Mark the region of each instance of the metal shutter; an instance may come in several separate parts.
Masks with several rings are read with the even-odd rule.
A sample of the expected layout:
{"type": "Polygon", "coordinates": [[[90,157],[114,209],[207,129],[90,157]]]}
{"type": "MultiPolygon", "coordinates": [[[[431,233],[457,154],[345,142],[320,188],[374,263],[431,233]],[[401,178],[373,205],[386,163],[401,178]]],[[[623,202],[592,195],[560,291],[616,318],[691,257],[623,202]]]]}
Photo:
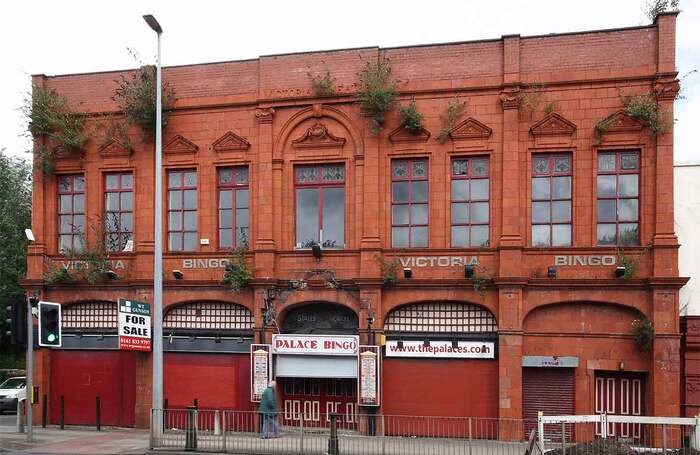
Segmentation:
{"type": "MultiPolygon", "coordinates": [[[[545,415],[574,415],[574,368],[523,368],[523,417],[525,421],[526,434],[529,434],[532,429],[536,429],[538,412],[542,411],[545,415]]],[[[545,439],[561,440],[561,425],[546,425],[545,430],[545,439]]],[[[572,437],[571,430],[567,425],[566,432],[566,439],[570,441],[572,437]]]]}

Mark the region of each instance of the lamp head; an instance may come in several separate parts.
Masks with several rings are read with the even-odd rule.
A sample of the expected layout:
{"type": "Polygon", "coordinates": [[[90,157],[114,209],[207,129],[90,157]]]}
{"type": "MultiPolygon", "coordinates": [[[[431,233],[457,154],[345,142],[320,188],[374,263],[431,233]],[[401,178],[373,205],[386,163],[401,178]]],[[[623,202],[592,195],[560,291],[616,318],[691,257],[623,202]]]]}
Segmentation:
{"type": "Polygon", "coordinates": [[[152,30],[154,31],[158,34],[162,34],[163,32],[162,28],[154,16],[149,14],[150,15],[144,15],[143,18],[152,30]]]}

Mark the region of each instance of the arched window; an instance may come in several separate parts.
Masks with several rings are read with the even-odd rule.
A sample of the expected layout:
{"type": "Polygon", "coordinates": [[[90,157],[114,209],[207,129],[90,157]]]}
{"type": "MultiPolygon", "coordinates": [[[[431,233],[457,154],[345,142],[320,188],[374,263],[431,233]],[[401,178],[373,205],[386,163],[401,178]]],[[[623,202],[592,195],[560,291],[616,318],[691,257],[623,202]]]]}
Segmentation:
{"type": "Polygon", "coordinates": [[[93,301],[89,302],[84,302],[63,306],[61,310],[62,330],[79,329],[117,329],[117,303],[108,301],[93,301]]]}
{"type": "Polygon", "coordinates": [[[474,333],[497,332],[498,326],[496,318],[490,311],[480,306],[461,302],[426,302],[402,306],[392,311],[386,318],[384,328],[385,332],[422,332],[453,333],[474,333]]]}
{"type": "Polygon", "coordinates": [[[207,329],[230,330],[251,330],[254,324],[254,320],[252,312],[242,305],[231,303],[211,301],[202,301],[183,304],[178,306],[167,312],[164,318],[163,325],[164,329],[207,329]]]}

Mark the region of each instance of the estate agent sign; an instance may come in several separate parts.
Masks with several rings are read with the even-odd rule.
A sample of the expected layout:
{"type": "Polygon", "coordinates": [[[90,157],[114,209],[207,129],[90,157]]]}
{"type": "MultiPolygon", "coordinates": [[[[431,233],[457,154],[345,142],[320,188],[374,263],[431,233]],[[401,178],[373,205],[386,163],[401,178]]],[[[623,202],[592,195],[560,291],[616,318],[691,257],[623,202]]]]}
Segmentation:
{"type": "Polygon", "coordinates": [[[151,327],[150,304],[123,299],[118,299],[118,319],[119,349],[124,350],[151,351],[151,327]]]}

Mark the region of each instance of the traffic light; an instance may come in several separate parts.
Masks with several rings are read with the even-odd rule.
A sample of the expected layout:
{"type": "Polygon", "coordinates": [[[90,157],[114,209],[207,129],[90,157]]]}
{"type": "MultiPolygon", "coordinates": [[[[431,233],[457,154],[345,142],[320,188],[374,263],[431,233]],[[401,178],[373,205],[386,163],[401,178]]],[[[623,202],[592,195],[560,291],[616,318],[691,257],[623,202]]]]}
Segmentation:
{"type": "Polygon", "coordinates": [[[17,294],[10,297],[6,306],[5,334],[10,343],[16,345],[21,345],[26,344],[26,334],[27,322],[26,300],[24,294],[17,294]]]}
{"type": "Polygon", "coordinates": [[[38,342],[39,346],[52,347],[61,347],[61,305],[56,303],[44,302],[39,302],[39,322],[38,326],[39,338],[38,342]]]}

